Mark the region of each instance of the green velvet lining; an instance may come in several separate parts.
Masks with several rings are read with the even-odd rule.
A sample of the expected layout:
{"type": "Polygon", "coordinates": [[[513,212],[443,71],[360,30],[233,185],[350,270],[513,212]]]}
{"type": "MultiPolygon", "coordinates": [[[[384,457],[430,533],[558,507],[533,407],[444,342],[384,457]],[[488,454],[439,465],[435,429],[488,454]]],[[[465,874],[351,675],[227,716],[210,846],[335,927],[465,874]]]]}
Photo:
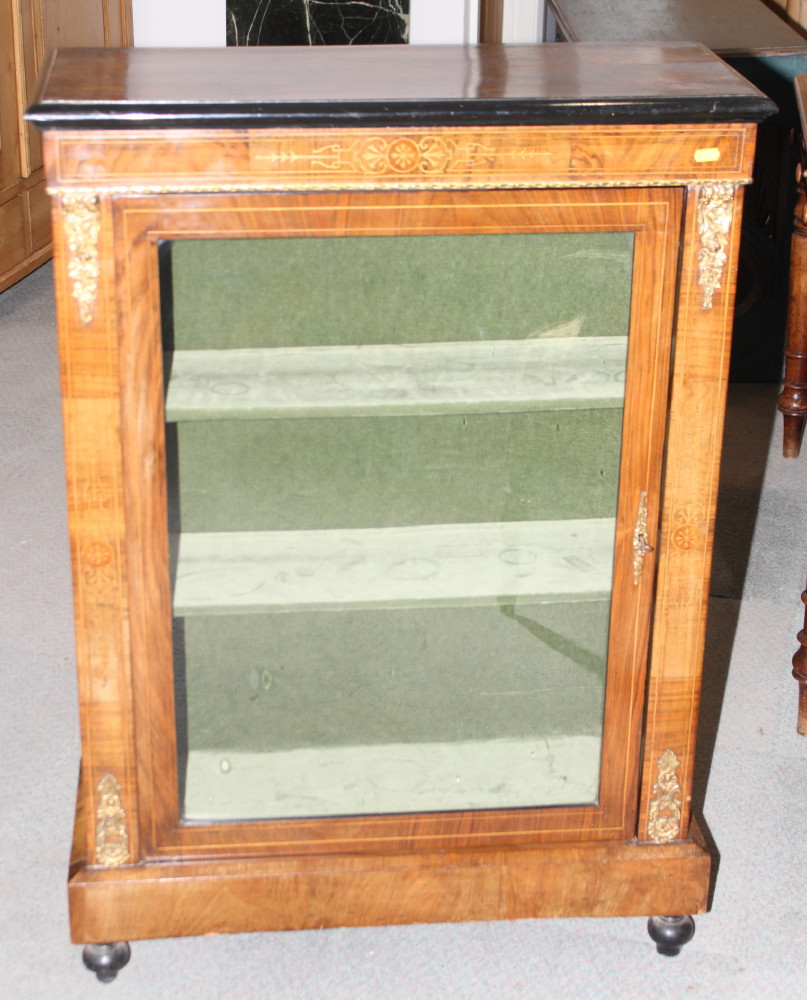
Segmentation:
{"type": "Polygon", "coordinates": [[[169,437],[169,477],[174,497],[179,483],[181,515],[172,517],[172,528],[185,531],[269,530],[541,519],[614,517],[621,434],[621,409],[555,412],[414,417],[191,422],[178,425],[179,461],[172,433],[169,437]]]}
{"type": "Polygon", "coordinates": [[[187,730],[191,749],[223,749],[266,752],[305,747],[585,735],[597,735],[601,732],[609,602],[476,608],[425,608],[403,611],[374,610],[191,618],[177,623],[179,699],[187,692],[187,730]]]}
{"type": "Polygon", "coordinates": [[[633,240],[631,232],[470,235],[374,236],[257,239],[177,240],[170,244],[173,300],[173,346],[178,349],[393,343],[521,338],[555,332],[583,336],[626,335],[628,326],[633,240]]]}
{"type": "MultiPolygon", "coordinates": [[[[483,606],[201,616],[177,621],[175,657],[180,758],[190,749],[270,753],[297,749],[564,737],[599,737],[602,728],[609,601],[542,605],[504,601],[483,606]]],[[[173,241],[164,251],[164,348],[180,350],[425,343],[555,337],[626,336],[629,324],[633,235],[606,233],[343,237],[173,241]]],[[[619,407],[527,412],[456,412],[432,415],[193,421],[169,426],[167,438],[171,530],[189,532],[267,531],[611,517],[615,514],[623,414],[619,407]]]]}

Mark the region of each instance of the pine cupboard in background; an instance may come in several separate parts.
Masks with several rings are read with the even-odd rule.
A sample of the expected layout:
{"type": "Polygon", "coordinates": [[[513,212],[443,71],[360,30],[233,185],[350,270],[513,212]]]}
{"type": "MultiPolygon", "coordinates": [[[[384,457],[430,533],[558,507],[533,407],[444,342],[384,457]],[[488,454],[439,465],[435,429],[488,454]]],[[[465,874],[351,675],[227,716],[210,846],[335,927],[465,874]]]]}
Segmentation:
{"type": "Polygon", "coordinates": [[[52,0],[4,0],[0,4],[0,160],[0,292],[42,264],[51,256],[50,208],[46,190],[39,136],[36,129],[24,122],[23,115],[34,94],[37,78],[52,48],[72,45],[95,46],[132,44],[131,11],[129,0],[71,0],[70,4],[57,3],[52,0]]]}

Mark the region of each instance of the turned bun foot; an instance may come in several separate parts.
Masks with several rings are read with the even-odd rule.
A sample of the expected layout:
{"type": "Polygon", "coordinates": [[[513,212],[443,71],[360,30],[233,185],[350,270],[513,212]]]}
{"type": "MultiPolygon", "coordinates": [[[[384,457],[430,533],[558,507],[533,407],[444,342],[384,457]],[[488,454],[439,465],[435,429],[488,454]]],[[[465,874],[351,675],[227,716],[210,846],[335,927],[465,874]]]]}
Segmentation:
{"type": "Polygon", "coordinates": [[[655,943],[659,954],[672,957],[678,955],[683,947],[694,935],[695,925],[692,916],[668,916],[650,917],[648,921],[648,933],[655,943]]]}
{"type": "Polygon", "coordinates": [[[85,966],[96,974],[99,981],[104,982],[111,982],[116,978],[118,971],[124,967],[130,959],[131,950],[128,942],[117,942],[102,944],[89,944],[84,947],[82,955],[85,966]]]}

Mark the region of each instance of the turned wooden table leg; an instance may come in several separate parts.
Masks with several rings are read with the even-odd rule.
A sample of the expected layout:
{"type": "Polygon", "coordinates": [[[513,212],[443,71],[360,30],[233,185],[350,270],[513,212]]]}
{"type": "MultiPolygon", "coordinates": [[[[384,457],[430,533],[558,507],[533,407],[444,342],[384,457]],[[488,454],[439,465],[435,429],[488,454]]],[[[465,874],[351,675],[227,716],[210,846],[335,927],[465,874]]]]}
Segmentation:
{"type": "Polygon", "coordinates": [[[799,700],[797,730],[800,735],[807,736],[807,590],[801,594],[802,600],[806,607],[805,614],[805,627],[798,633],[797,637],[800,645],[792,660],[794,677],[799,683],[799,700]]]}
{"type": "Polygon", "coordinates": [[[782,390],[778,400],[778,407],[784,417],[783,453],[785,457],[794,458],[799,455],[807,411],[807,196],[805,192],[802,168],[799,164],[797,176],[798,187],[791,246],[790,283],[786,342],[784,350],[785,368],[782,390]]]}

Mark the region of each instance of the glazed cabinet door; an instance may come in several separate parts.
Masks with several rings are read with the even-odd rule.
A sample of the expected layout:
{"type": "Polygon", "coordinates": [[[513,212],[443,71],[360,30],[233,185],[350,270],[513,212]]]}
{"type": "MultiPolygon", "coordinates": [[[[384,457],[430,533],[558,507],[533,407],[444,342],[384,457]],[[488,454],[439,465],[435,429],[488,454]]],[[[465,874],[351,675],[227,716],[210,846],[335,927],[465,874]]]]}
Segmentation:
{"type": "MultiPolygon", "coordinates": [[[[630,838],[636,830],[641,740],[683,191],[655,190],[420,192],[115,197],[99,236],[101,248],[115,246],[116,296],[99,291],[94,308],[116,390],[95,404],[110,415],[80,446],[113,521],[123,518],[121,577],[103,583],[105,550],[88,548],[74,517],[74,549],[100,564],[79,597],[98,637],[100,617],[108,613],[109,647],[130,655],[130,688],[85,683],[82,721],[95,752],[85,760],[85,779],[94,790],[109,776],[129,804],[129,856],[158,858],[406,849],[630,838]],[[119,405],[121,450],[112,447],[119,405]]],[[[76,504],[86,504],[87,486],[75,485],[76,504]]],[[[98,503],[86,530],[98,534],[98,503]]]]}
{"type": "Polygon", "coordinates": [[[215,851],[365,849],[392,840],[402,846],[629,836],[635,824],[642,700],[653,584],[653,524],[657,522],[681,204],[680,191],[328,194],[207,199],[198,213],[188,197],[119,200],[114,211],[120,270],[120,361],[133,658],[137,731],[150,730],[151,757],[138,750],[145,853],[173,856],[215,851]]]}

